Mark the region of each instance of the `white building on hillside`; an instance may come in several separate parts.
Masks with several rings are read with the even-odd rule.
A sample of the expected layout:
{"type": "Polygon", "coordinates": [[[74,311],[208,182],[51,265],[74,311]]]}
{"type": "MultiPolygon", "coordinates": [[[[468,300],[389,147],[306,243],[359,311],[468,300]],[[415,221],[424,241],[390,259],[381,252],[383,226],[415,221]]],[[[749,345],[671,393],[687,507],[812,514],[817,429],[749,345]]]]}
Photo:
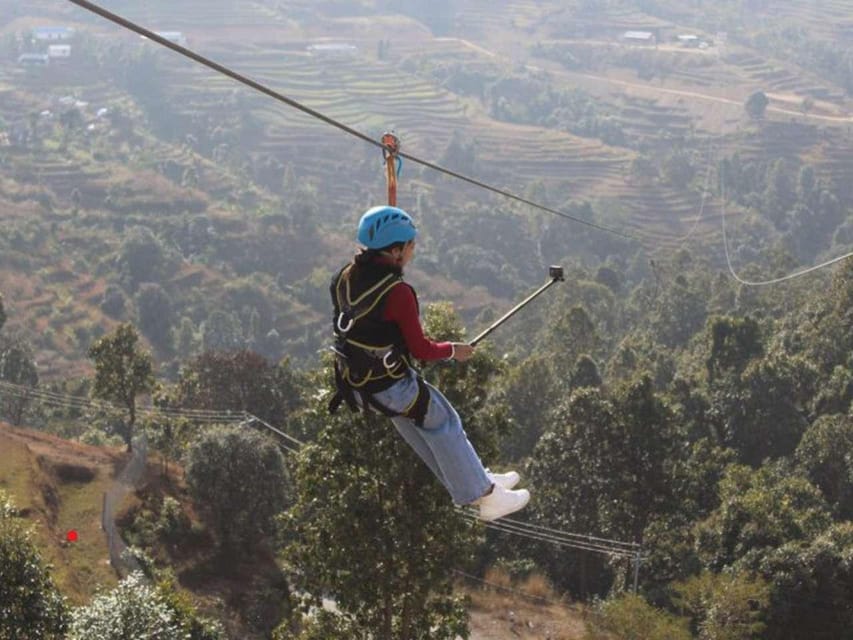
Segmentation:
{"type": "Polygon", "coordinates": [[[654,45],[657,41],[655,34],[648,31],[625,31],[622,36],[622,40],[634,44],[639,44],[654,45]]]}
{"type": "Polygon", "coordinates": [[[47,53],[51,59],[65,59],[70,58],[71,54],[71,45],[63,44],[57,44],[55,45],[49,45],[47,53]]]}
{"type": "Polygon", "coordinates": [[[318,44],[310,45],[307,48],[308,53],[317,57],[336,58],[346,58],[353,57],[358,53],[358,48],[354,45],[343,43],[322,43],[318,44]]]}

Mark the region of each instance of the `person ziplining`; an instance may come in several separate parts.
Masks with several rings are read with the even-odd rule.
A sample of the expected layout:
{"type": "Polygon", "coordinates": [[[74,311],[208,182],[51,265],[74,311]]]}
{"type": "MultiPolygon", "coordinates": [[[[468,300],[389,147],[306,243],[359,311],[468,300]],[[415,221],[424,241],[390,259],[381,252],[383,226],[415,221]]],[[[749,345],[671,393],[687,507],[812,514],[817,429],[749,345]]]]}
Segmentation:
{"type": "Polygon", "coordinates": [[[330,290],[334,312],[333,316],[336,392],[328,407],[333,414],[344,401],[353,411],[373,409],[391,418],[396,429],[448,491],[456,504],[478,506],[480,519],[492,521],[520,510],[528,503],[531,494],[525,489],[513,490],[520,478],[517,472],[493,473],[486,469],[467,437],[459,415],[441,392],[423,379],[412,367],[412,358],[424,361],[453,360],[463,362],[473,356],[474,346],[459,342],[436,342],[426,337],[420,321],[418,300],[414,289],[403,280],[403,269],[414,258],[417,232],[411,216],[402,209],[391,206],[377,206],[364,213],[358,225],[357,238],[363,249],[333,277],[330,290]]]}

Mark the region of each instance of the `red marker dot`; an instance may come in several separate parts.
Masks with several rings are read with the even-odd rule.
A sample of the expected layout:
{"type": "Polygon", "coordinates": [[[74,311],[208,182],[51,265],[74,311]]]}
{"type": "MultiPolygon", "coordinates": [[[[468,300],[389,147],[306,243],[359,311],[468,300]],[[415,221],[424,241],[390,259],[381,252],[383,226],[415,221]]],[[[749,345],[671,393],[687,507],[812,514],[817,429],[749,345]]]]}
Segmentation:
{"type": "Polygon", "coordinates": [[[70,542],[76,542],[78,538],[78,534],[77,531],[72,529],[67,532],[66,537],[67,541],[70,542]]]}

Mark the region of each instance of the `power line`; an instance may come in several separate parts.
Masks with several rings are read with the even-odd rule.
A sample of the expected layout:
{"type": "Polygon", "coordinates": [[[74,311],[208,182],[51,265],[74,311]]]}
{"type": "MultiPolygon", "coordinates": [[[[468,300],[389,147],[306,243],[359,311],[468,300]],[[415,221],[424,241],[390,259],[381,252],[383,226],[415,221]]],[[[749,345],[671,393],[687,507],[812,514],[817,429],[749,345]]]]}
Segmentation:
{"type": "Polygon", "coordinates": [[[269,430],[288,440],[292,443],[300,447],[304,446],[303,442],[290,435],[271,425],[267,422],[252,414],[247,414],[247,417],[250,423],[254,420],[269,430]]]}
{"type": "MultiPolygon", "coordinates": [[[[459,507],[460,514],[469,521],[482,523],[489,529],[561,547],[619,557],[635,558],[638,552],[636,543],[629,543],[568,532],[506,518],[502,520],[491,522],[483,522],[475,515],[473,510],[459,507]]],[[[82,411],[89,410],[101,410],[124,411],[121,407],[105,402],[23,386],[0,380],[0,392],[23,399],[39,401],[46,404],[82,411]]],[[[140,407],[137,412],[168,418],[182,418],[200,422],[216,422],[233,423],[240,419],[241,426],[257,423],[292,444],[280,443],[283,449],[293,454],[298,454],[303,442],[250,413],[237,413],[202,415],[191,413],[182,413],[182,409],[172,408],[165,415],[157,407],[140,407]]]]}
{"type": "MultiPolygon", "coordinates": [[[[503,518],[499,522],[483,523],[489,528],[524,537],[579,550],[589,551],[622,557],[635,558],[640,548],[637,543],[613,540],[563,531],[507,518],[503,518]]],[[[250,413],[245,413],[245,420],[240,424],[251,424],[255,422],[293,444],[291,445],[282,444],[282,448],[296,455],[305,443],[268,423],[262,419],[250,413]]],[[[482,522],[475,514],[474,510],[458,507],[458,511],[469,521],[482,522]]]]}
{"type": "MultiPolygon", "coordinates": [[[[304,446],[302,442],[280,430],[274,427],[265,421],[247,412],[246,418],[240,425],[250,425],[253,423],[257,423],[276,434],[292,442],[298,447],[304,446]]],[[[280,443],[281,447],[290,453],[295,455],[299,453],[299,449],[281,442],[280,443]]]]}
{"type": "MultiPolygon", "coordinates": [[[[241,426],[251,424],[255,422],[302,447],[302,442],[280,430],[254,415],[244,412],[209,412],[202,410],[171,408],[165,410],[155,407],[137,407],[137,413],[155,417],[161,417],[169,419],[182,419],[198,422],[208,423],[212,422],[230,424],[238,421],[241,426]]],[[[77,396],[61,394],[15,384],[0,380],[0,391],[17,398],[27,400],[36,400],[45,404],[82,411],[89,410],[101,410],[124,411],[124,409],[113,404],[84,398],[77,396]]],[[[289,452],[296,454],[298,450],[282,443],[281,446],[289,452]]]]}
{"type": "Polygon", "coordinates": [[[573,537],[582,541],[587,541],[608,544],[614,546],[621,546],[633,550],[637,549],[641,546],[635,542],[627,542],[603,538],[582,534],[570,533],[547,527],[508,518],[503,518],[502,521],[516,525],[547,532],[563,536],[573,537]]]}
{"type": "MultiPolygon", "coordinates": [[[[627,552],[634,552],[640,549],[640,544],[633,542],[627,542],[570,532],[513,519],[508,517],[500,518],[501,523],[513,528],[526,531],[545,537],[555,538],[565,543],[579,543],[609,548],[621,549],[627,552]]],[[[458,507],[468,515],[476,517],[476,510],[468,507],[458,507]]]]}
{"type": "MultiPolygon", "coordinates": [[[[194,61],[310,116],[374,146],[385,149],[384,145],[365,134],[337,120],[284,95],[265,85],[176,43],[170,41],[154,32],[135,23],[88,0],[67,0],[70,2],[124,28],[134,32],[194,61]]],[[[640,238],[623,231],[597,224],[541,204],[508,191],[404,152],[398,150],[397,155],[425,167],[543,211],[598,230],[641,242],[640,238]]]]}
{"type": "Polygon", "coordinates": [[[482,521],[476,516],[462,510],[461,515],[471,522],[482,524],[486,528],[556,546],[578,550],[599,553],[604,555],[628,558],[636,558],[639,550],[632,552],[620,547],[593,543],[587,543],[575,540],[568,540],[555,536],[543,534],[508,523],[501,519],[493,521],[482,521]]]}
{"type": "MultiPolygon", "coordinates": [[[[635,558],[639,550],[639,544],[607,539],[587,535],[568,532],[506,518],[493,522],[483,522],[475,515],[474,510],[461,507],[456,508],[469,521],[480,522],[489,528],[511,534],[565,547],[623,557],[635,558]]],[[[245,420],[240,424],[250,424],[255,422],[281,437],[291,442],[293,446],[281,444],[289,453],[297,454],[299,449],[304,446],[303,442],[250,413],[245,413],[245,420]]]]}
{"type": "MultiPolygon", "coordinates": [[[[106,402],[19,385],[5,381],[0,381],[0,390],[19,399],[32,399],[50,405],[77,410],[125,411],[125,408],[106,402]]],[[[245,413],[227,412],[205,412],[198,410],[171,408],[167,412],[157,407],[145,407],[139,406],[136,410],[138,414],[171,418],[180,418],[200,422],[221,422],[232,423],[244,417],[245,413]]]]}

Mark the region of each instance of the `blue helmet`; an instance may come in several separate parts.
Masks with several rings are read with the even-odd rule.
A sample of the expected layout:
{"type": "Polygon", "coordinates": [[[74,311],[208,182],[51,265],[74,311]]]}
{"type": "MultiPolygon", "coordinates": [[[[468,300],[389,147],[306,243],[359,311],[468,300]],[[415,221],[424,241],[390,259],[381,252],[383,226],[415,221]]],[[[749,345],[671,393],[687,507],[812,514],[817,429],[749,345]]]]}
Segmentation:
{"type": "Polygon", "coordinates": [[[363,214],[359,223],[357,237],[358,241],[369,249],[381,249],[397,242],[408,242],[416,237],[417,231],[410,215],[403,210],[393,206],[378,206],[370,209],[363,214]]]}

